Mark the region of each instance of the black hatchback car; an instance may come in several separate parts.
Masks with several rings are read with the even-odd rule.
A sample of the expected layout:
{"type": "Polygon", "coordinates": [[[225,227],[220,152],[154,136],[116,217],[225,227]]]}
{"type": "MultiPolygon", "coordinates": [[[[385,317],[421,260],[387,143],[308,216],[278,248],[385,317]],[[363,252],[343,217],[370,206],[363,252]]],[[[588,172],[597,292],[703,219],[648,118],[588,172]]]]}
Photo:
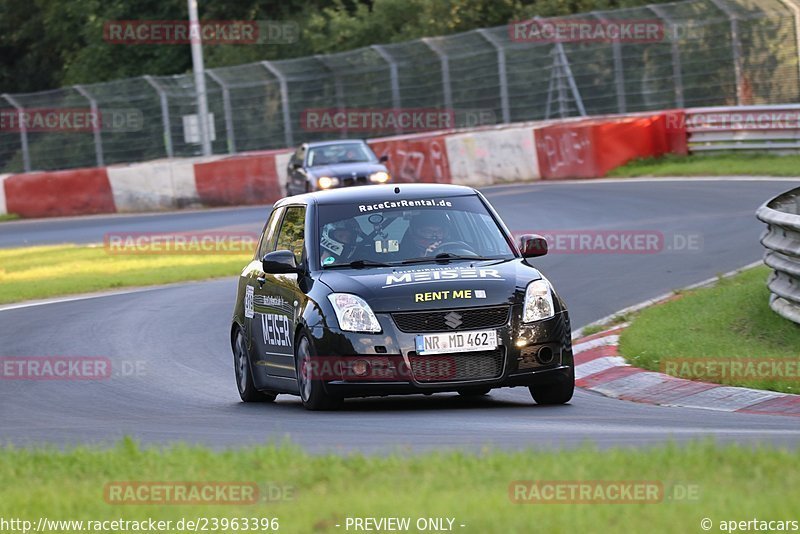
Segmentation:
{"type": "Polygon", "coordinates": [[[337,190],[282,199],[274,205],[252,260],[241,272],[230,335],[239,392],[243,401],[272,401],[281,393],[299,395],[306,409],[334,409],[345,397],[452,392],[470,396],[487,394],[492,388],[525,386],[539,404],[560,404],[570,401],[574,387],[574,368],[568,310],[547,279],[528,260],[546,253],[547,244],[540,236],[523,235],[518,244],[483,195],[472,188],[451,185],[411,184],[337,190]]]}
{"type": "Polygon", "coordinates": [[[384,164],[389,158],[385,156],[378,158],[364,140],[340,140],[301,144],[293,154],[289,161],[287,171],[288,180],[286,193],[293,195],[309,192],[359,185],[384,184],[391,181],[391,175],[384,164]]]}

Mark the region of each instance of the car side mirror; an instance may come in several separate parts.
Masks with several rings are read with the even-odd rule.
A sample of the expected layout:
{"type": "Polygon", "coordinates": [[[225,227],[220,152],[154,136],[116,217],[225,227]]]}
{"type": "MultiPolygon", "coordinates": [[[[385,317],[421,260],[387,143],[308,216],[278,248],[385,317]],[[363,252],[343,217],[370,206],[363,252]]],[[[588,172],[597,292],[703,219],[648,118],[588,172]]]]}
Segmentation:
{"type": "Polygon", "coordinates": [[[519,248],[524,258],[540,257],[546,255],[548,251],[548,245],[546,239],[540,235],[536,234],[524,234],[519,237],[519,248]]]}
{"type": "Polygon", "coordinates": [[[387,155],[383,155],[379,158],[379,162],[381,163],[385,163],[389,161],[389,156],[387,155]]]}
{"type": "Polygon", "coordinates": [[[280,274],[297,273],[299,270],[296,261],[294,253],[288,250],[278,250],[265,254],[262,260],[262,270],[268,274],[280,274]]]}

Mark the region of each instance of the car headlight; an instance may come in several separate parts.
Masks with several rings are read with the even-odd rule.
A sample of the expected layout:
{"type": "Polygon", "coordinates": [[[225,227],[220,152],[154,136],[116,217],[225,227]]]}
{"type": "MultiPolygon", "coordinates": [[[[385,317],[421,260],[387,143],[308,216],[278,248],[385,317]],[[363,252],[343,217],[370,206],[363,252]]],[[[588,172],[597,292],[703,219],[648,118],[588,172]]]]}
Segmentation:
{"type": "Polygon", "coordinates": [[[321,189],[327,189],[333,187],[339,186],[339,179],[334,177],[323,176],[318,179],[318,184],[321,189]]]}
{"type": "Polygon", "coordinates": [[[353,294],[339,293],[333,293],[327,296],[335,311],[340,328],[345,331],[362,332],[381,332],[381,327],[375,315],[367,303],[361,298],[353,294]]]}
{"type": "Polygon", "coordinates": [[[532,282],[528,285],[526,290],[522,322],[526,323],[543,320],[553,317],[555,313],[552,292],[549,282],[543,278],[532,282]]]}
{"type": "Polygon", "coordinates": [[[387,172],[383,171],[377,171],[379,172],[372,173],[369,178],[371,182],[378,183],[385,183],[389,181],[391,177],[387,172]]]}

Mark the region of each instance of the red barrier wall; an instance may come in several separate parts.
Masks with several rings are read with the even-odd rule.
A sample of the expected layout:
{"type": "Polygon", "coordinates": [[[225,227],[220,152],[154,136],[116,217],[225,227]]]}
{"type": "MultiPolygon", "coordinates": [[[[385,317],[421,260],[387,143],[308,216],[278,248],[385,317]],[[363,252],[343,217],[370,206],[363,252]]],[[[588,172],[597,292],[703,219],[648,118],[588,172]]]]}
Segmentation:
{"type": "Polygon", "coordinates": [[[541,178],[546,179],[554,179],[574,177],[585,178],[593,177],[595,166],[592,147],[593,141],[592,129],[589,123],[584,121],[567,124],[558,124],[536,129],[534,135],[541,178]]]}
{"type": "Polygon", "coordinates": [[[389,155],[389,160],[386,164],[395,182],[451,183],[451,178],[445,142],[446,135],[424,136],[417,135],[378,139],[367,141],[378,157],[389,155]]]}
{"type": "Polygon", "coordinates": [[[593,178],[602,177],[611,170],[634,159],[659,156],[669,153],[685,154],[687,150],[685,128],[682,110],[650,116],[621,119],[590,120],[548,126],[535,130],[537,152],[542,179],[593,178]]]}
{"type": "Polygon", "coordinates": [[[116,211],[110,184],[105,168],[88,168],[62,171],[28,173],[8,177],[4,182],[6,196],[7,212],[16,214],[22,217],[47,217],[89,214],[112,213],[116,211]]]}
{"type": "Polygon", "coordinates": [[[199,197],[203,204],[212,206],[229,205],[263,204],[273,202],[284,196],[277,176],[274,152],[260,154],[253,154],[245,156],[228,158],[194,165],[196,185],[199,197]]]}

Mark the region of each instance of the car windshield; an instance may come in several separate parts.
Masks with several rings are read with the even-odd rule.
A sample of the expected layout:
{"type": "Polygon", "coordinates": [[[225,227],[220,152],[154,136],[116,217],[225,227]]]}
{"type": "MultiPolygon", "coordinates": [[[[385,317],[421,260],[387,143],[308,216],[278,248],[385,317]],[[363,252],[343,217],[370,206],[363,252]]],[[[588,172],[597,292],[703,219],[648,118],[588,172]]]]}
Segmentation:
{"type": "Polygon", "coordinates": [[[314,147],[310,147],[308,152],[307,163],[309,167],[343,163],[375,162],[377,160],[369,147],[362,143],[340,143],[314,147]]]}
{"type": "Polygon", "coordinates": [[[319,258],[323,269],[348,267],[364,268],[378,266],[465,260],[494,259],[509,259],[514,257],[514,253],[501,230],[481,200],[475,195],[457,197],[413,199],[396,198],[372,203],[319,205],[319,258]]]}

